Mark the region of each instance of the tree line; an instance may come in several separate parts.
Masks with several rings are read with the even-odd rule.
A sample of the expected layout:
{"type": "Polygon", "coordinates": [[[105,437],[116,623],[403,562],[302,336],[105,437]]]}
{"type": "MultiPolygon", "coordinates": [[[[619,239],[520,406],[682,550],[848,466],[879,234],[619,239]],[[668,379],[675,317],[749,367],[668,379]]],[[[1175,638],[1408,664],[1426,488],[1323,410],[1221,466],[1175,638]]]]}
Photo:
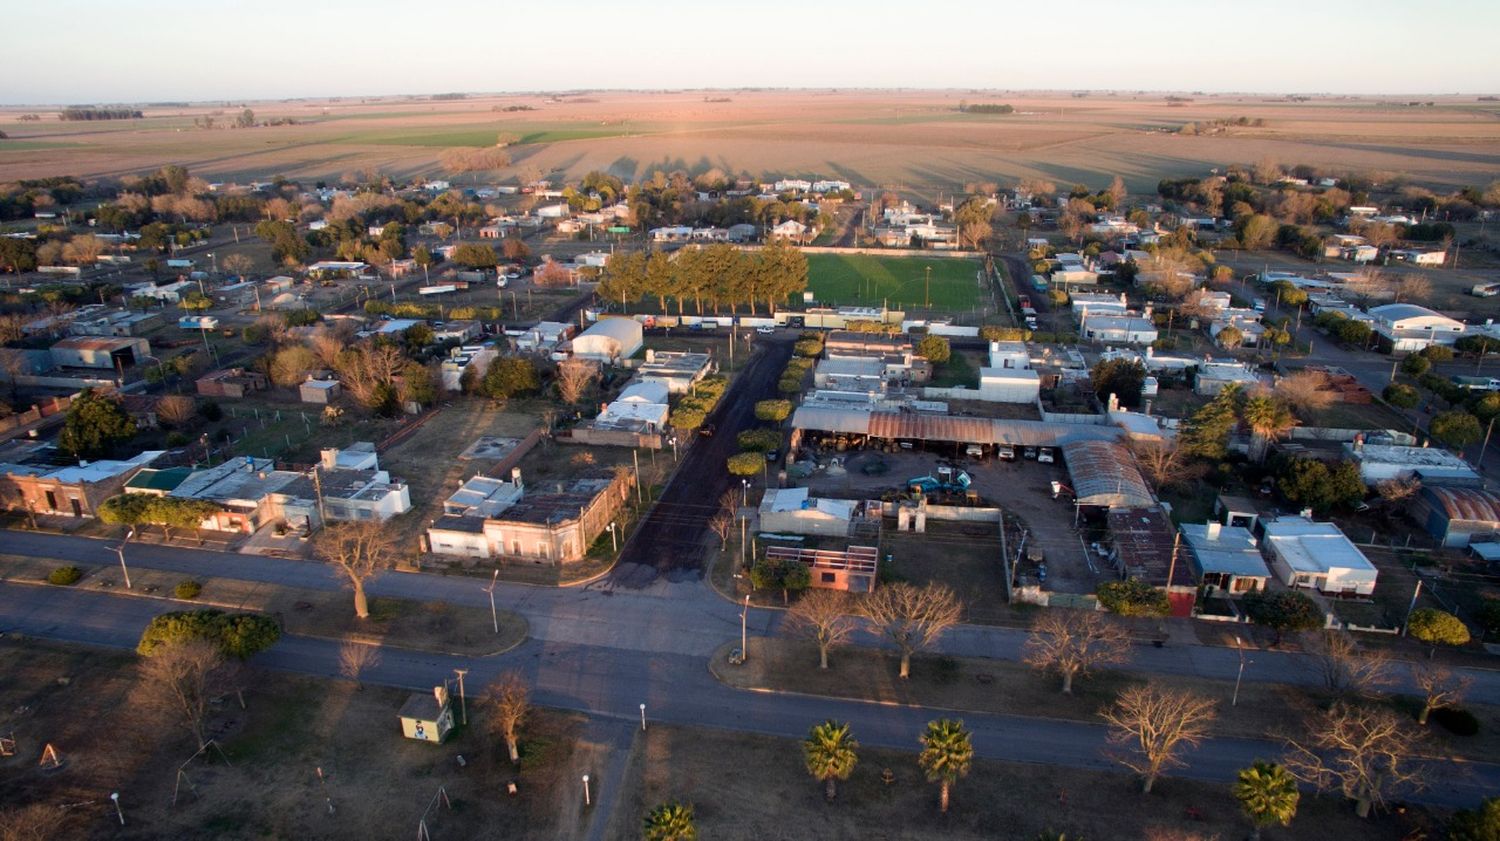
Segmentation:
{"type": "Polygon", "coordinates": [[[748,252],[723,243],[699,248],[685,248],[675,252],[623,253],[612,256],[602,272],[598,293],[601,300],[620,303],[623,309],[646,298],[654,298],[662,312],[666,314],[669,300],[674,301],[680,316],[691,301],[696,313],[717,312],[726,307],[732,311],[745,304],[753,315],[762,301],[771,315],[791,296],[806,290],[808,277],[807,259],[800,250],[775,240],[758,251],[748,252]]]}

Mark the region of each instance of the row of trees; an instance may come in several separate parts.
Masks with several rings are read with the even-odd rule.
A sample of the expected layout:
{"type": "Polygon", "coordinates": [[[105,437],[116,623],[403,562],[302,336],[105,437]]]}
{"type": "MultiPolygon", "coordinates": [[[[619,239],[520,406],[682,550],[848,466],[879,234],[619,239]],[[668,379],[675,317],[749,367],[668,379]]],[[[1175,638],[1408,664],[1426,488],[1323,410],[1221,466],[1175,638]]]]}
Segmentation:
{"type": "Polygon", "coordinates": [[[655,298],[662,312],[666,313],[669,299],[675,301],[679,314],[683,314],[689,301],[701,315],[706,305],[710,312],[747,305],[753,315],[762,301],[771,314],[791,296],[806,289],[808,274],[806,258],[798,249],[775,240],[758,251],[747,252],[726,244],[716,244],[700,248],[685,248],[675,252],[623,253],[612,256],[602,272],[598,295],[604,301],[621,301],[622,308],[648,297],[655,298]]]}

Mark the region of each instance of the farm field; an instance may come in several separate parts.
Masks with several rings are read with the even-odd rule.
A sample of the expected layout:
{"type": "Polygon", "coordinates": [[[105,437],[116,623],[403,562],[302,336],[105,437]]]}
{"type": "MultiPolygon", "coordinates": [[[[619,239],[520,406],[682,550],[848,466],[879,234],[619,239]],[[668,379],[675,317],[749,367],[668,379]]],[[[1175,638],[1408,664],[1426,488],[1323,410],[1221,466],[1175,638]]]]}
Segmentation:
{"type": "Polygon", "coordinates": [[[838,177],[862,188],[895,189],[928,201],[967,182],[1046,178],[1063,185],[1084,182],[1099,187],[1118,173],[1136,194],[1152,191],[1160,178],[1204,174],[1211,168],[1266,159],[1331,169],[1405,175],[1416,183],[1445,188],[1489,182],[1500,168],[1500,105],[1462,96],[1438,97],[1431,107],[1409,108],[1370,97],[1328,97],[1299,102],[1252,94],[1195,95],[1170,101],[1165,94],[798,90],[760,91],[595,92],[587,96],[475,95],[459,100],[401,97],[246,102],[260,120],[294,119],[296,124],[240,129],[194,129],[192,120],[212,115],[222,126],[232,113],[221,104],[148,106],[143,119],[110,124],[59,122],[50,107],[0,108],[0,125],[11,139],[0,142],[0,171],[7,180],[49,176],[118,177],[177,162],[211,179],[301,178],[331,180],[368,169],[399,177],[442,175],[439,156],[446,149],[490,146],[505,136],[512,167],[453,178],[464,183],[504,181],[520,176],[576,179],[590,170],[606,170],[629,181],[676,169],[767,178],[783,175],[838,177]],[[960,99],[1010,103],[1016,113],[999,115],[957,112],[960,99]],[[1182,126],[1243,118],[1251,123],[1192,135],[1182,126]]]}
{"type": "Polygon", "coordinates": [[[934,310],[969,310],[981,293],[975,277],[980,267],[976,260],[960,258],[888,257],[865,254],[808,254],[809,287],[820,303],[838,306],[888,306],[893,309],[923,309],[928,266],[931,270],[930,301],[934,310]]]}

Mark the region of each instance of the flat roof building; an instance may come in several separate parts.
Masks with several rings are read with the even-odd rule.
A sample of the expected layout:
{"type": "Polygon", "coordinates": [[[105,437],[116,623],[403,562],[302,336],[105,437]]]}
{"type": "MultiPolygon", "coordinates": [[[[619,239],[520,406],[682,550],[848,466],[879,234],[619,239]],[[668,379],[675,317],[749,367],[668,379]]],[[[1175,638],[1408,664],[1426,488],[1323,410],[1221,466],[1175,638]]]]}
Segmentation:
{"type": "Polygon", "coordinates": [[[1285,517],[1261,522],[1265,546],[1271,561],[1271,567],[1281,581],[1290,587],[1309,588],[1331,595],[1371,595],[1376,584],[1379,571],[1334,523],[1312,521],[1302,517],[1285,517]]]}

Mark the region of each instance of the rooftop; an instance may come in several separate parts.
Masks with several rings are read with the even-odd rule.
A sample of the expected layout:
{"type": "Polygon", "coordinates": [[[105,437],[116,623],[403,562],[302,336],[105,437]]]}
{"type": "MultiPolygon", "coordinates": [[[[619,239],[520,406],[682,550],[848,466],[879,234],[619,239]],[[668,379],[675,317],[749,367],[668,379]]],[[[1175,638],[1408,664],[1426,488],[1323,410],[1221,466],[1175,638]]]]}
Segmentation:
{"type": "Polygon", "coordinates": [[[1301,517],[1290,517],[1262,522],[1266,542],[1295,572],[1325,574],[1336,568],[1374,571],[1375,567],[1334,523],[1311,521],[1301,517]]]}
{"type": "Polygon", "coordinates": [[[1476,488],[1466,488],[1435,486],[1429,486],[1423,489],[1423,493],[1451,520],[1477,522],[1500,522],[1500,495],[1493,491],[1476,488]]]}
{"type": "Polygon", "coordinates": [[[1180,527],[1183,537],[1183,542],[1187,544],[1201,572],[1226,574],[1248,577],[1269,577],[1270,573],[1259,551],[1256,539],[1244,527],[1221,526],[1215,531],[1213,527],[1219,524],[1184,524],[1180,527]]]}

